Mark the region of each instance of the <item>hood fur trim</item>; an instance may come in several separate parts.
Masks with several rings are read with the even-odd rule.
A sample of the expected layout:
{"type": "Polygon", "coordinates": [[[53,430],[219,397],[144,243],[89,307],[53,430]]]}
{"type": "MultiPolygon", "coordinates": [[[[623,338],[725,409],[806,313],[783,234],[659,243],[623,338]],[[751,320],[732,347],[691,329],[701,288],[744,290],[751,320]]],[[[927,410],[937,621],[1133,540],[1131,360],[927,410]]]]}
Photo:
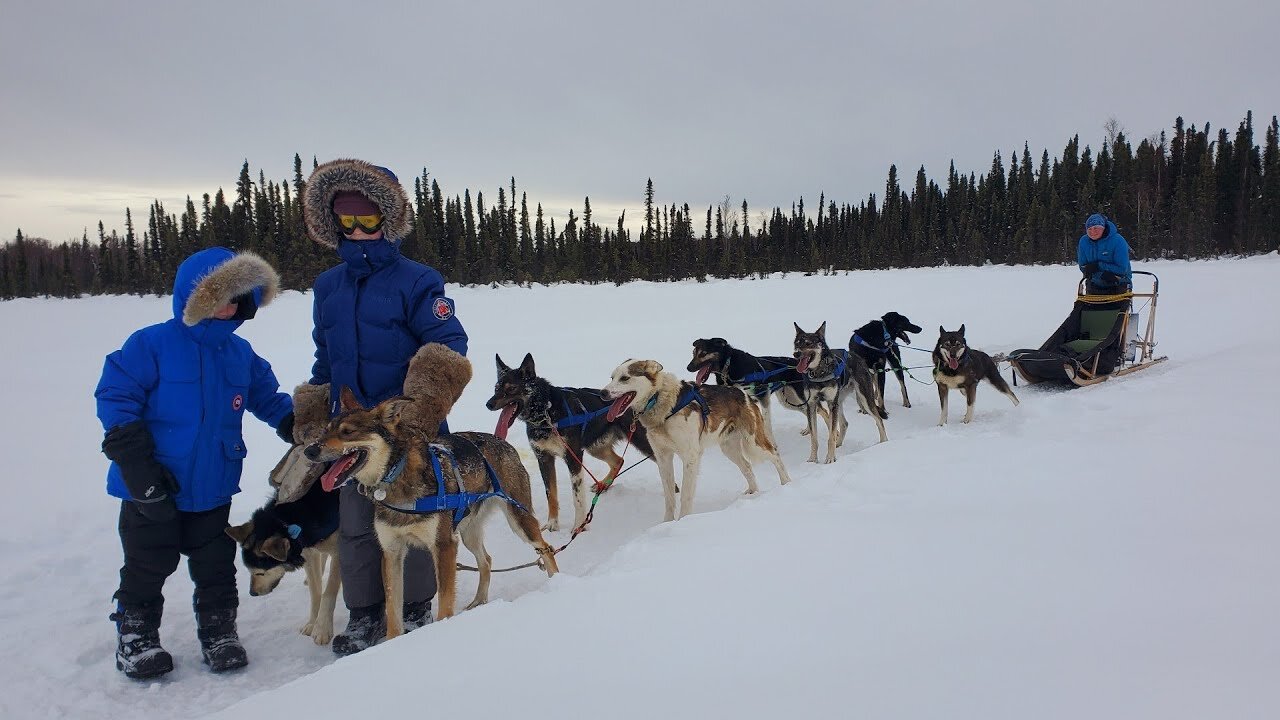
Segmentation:
{"type": "Polygon", "coordinates": [[[251,252],[241,252],[220,265],[199,281],[186,303],[183,312],[183,322],[188,326],[193,326],[208,318],[237,296],[251,292],[257,288],[261,288],[261,297],[257,302],[259,309],[267,305],[279,294],[280,276],[266,260],[251,252]]]}
{"type": "Polygon", "coordinates": [[[305,445],[314,441],[323,431],[329,420],[330,384],[315,385],[304,383],[297,386],[293,393],[294,421],[294,443],[305,445]]]}
{"type": "Polygon", "coordinates": [[[362,160],[350,159],[337,159],[322,164],[315,168],[306,184],[303,202],[303,211],[308,233],[313,241],[323,246],[336,249],[342,234],[332,214],[331,205],[335,195],[342,191],[355,191],[363,194],[380,207],[385,218],[384,237],[390,240],[404,239],[413,229],[414,214],[406,192],[398,181],[383,169],[362,160]]]}
{"type": "Polygon", "coordinates": [[[412,399],[414,404],[402,412],[402,420],[411,424],[428,437],[434,437],[438,434],[439,426],[459,399],[472,377],[472,366],[467,358],[443,345],[436,343],[431,343],[420,348],[409,364],[404,385],[404,396],[412,399]]]}

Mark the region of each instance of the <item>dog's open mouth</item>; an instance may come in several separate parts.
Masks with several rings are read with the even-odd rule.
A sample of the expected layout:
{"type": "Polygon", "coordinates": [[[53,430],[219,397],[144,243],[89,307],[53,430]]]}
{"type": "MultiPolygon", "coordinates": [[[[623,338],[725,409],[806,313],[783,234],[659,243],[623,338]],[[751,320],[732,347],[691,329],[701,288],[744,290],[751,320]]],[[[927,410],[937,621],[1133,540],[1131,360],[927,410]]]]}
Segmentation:
{"type": "Polygon", "coordinates": [[[796,368],[797,372],[802,373],[806,373],[809,367],[812,353],[806,351],[802,353],[798,360],[796,368]]]}
{"type": "Polygon", "coordinates": [[[493,434],[501,439],[506,440],[509,429],[514,423],[520,411],[520,404],[518,401],[507,404],[500,409],[500,415],[493,434]]]}
{"type": "Polygon", "coordinates": [[[959,363],[959,357],[947,356],[945,361],[949,369],[955,370],[958,369],[959,363]]]}
{"type": "Polygon", "coordinates": [[[322,488],[326,491],[332,491],[343,484],[353,476],[362,466],[367,458],[367,453],[362,449],[358,449],[345,454],[333,462],[330,467],[321,478],[322,488]]]}
{"type": "Polygon", "coordinates": [[[700,366],[695,377],[695,384],[700,385],[704,383],[711,372],[713,368],[712,363],[708,362],[700,366]]]}
{"type": "Polygon", "coordinates": [[[636,396],[636,392],[627,392],[620,396],[611,404],[606,416],[607,421],[612,422],[627,411],[636,396]]]}

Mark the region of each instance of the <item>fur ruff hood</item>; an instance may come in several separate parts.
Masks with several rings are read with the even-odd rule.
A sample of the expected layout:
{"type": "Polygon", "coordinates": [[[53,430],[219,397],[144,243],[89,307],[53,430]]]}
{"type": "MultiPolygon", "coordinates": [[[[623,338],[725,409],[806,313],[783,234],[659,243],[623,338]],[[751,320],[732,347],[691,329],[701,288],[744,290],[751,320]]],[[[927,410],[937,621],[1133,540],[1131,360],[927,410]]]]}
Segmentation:
{"type": "Polygon", "coordinates": [[[198,281],[183,307],[182,320],[185,325],[194,326],[203,320],[211,318],[215,312],[235,298],[246,293],[255,293],[255,301],[259,309],[269,304],[280,291],[280,276],[267,261],[252,252],[241,252],[220,264],[198,281]]]}
{"type": "Polygon", "coordinates": [[[332,214],[331,205],[336,194],[345,191],[354,191],[363,194],[380,208],[385,219],[384,237],[393,241],[405,238],[413,230],[414,214],[407,194],[394,174],[385,168],[357,159],[337,159],[322,164],[315,168],[306,184],[303,209],[306,224],[310,238],[320,245],[335,249],[343,236],[332,214]]]}

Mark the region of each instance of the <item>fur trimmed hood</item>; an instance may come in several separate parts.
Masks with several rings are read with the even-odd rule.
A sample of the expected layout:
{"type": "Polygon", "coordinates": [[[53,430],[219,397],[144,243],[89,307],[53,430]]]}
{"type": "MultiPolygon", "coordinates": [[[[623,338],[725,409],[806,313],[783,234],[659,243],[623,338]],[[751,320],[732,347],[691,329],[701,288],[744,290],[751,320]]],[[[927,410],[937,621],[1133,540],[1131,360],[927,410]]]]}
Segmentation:
{"type": "Polygon", "coordinates": [[[472,377],[472,365],[467,358],[442,344],[430,343],[421,347],[410,362],[403,388],[404,396],[413,400],[413,405],[402,412],[403,420],[410,423],[429,437],[436,437],[439,427],[458,400],[472,377]]]}
{"type": "Polygon", "coordinates": [[[204,250],[194,254],[181,264],[175,277],[174,296],[175,315],[181,307],[180,317],[185,325],[192,326],[212,317],[215,312],[238,296],[251,292],[258,309],[267,305],[279,294],[280,276],[267,261],[252,252],[235,253],[225,248],[218,247],[204,250]]]}
{"type": "Polygon", "coordinates": [[[343,236],[333,217],[331,205],[336,194],[343,191],[354,191],[365,195],[380,208],[385,218],[384,235],[388,240],[399,240],[407,236],[413,229],[414,213],[407,194],[394,174],[388,169],[355,159],[337,159],[322,164],[315,168],[306,184],[303,205],[304,217],[310,238],[320,245],[336,249],[343,236]]]}

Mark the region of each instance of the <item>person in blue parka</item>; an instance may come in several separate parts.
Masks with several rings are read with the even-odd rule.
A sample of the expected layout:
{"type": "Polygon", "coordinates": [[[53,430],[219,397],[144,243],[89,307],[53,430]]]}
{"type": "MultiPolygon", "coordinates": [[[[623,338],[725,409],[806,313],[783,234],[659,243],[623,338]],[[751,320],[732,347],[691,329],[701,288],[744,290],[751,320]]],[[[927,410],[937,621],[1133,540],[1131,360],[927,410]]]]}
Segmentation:
{"type": "Polygon", "coordinates": [[[107,356],[96,392],[97,412],[106,433],[101,449],[112,462],[107,475],[107,492],[122,500],[118,527],[124,554],[114,615],[118,633],[116,667],[135,679],[154,677],[173,670],[172,656],[160,646],[158,632],[163,606],[162,585],[186,554],[195,589],[193,601],[203,659],[216,672],[243,666],[248,662],[236,630],[235,542],[225,533],[232,496],[238,492],[242,463],[248,452],[240,431],[245,410],[252,413],[289,441],[293,423],[292,399],[281,391],[272,369],[235,330],[278,294],[279,277],[269,264],[258,256],[216,247],[194,253],[178,267],[173,288],[173,319],[135,331],[120,349],[107,356]]]}
{"type": "Polygon", "coordinates": [[[1080,237],[1078,245],[1077,261],[1086,283],[1086,295],[1112,295],[1127,292],[1132,286],[1132,272],[1129,255],[1130,250],[1127,241],[1118,231],[1114,223],[1101,214],[1096,213],[1089,216],[1085,223],[1085,234],[1080,237]]]}
{"type": "MultiPolygon", "coordinates": [[[[402,394],[409,362],[424,344],[440,343],[465,356],[468,338],[456,315],[454,301],[445,295],[443,277],[434,269],[400,255],[400,241],[413,230],[413,211],[406,192],[389,169],[358,160],[339,159],[316,166],[305,187],[303,211],[311,240],[337,252],[343,262],[319,275],[314,284],[313,336],[316,356],[310,381],[295,390],[298,420],[295,435],[302,443],[314,438],[331,416],[338,414],[340,390],[348,387],[365,408],[402,394]]],[[[382,581],[382,552],[373,529],[373,504],[350,482],[340,489],[339,559],[344,600],[350,612],[347,628],[333,639],[332,650],[341,656],[365,649],[385,635],[384,587],[382,581]]],[[[404,619],[406,632],[431,621],[431,600],[436,592],[434,567],[428,552],[414,548],[405,559],[404,619]]]]}

